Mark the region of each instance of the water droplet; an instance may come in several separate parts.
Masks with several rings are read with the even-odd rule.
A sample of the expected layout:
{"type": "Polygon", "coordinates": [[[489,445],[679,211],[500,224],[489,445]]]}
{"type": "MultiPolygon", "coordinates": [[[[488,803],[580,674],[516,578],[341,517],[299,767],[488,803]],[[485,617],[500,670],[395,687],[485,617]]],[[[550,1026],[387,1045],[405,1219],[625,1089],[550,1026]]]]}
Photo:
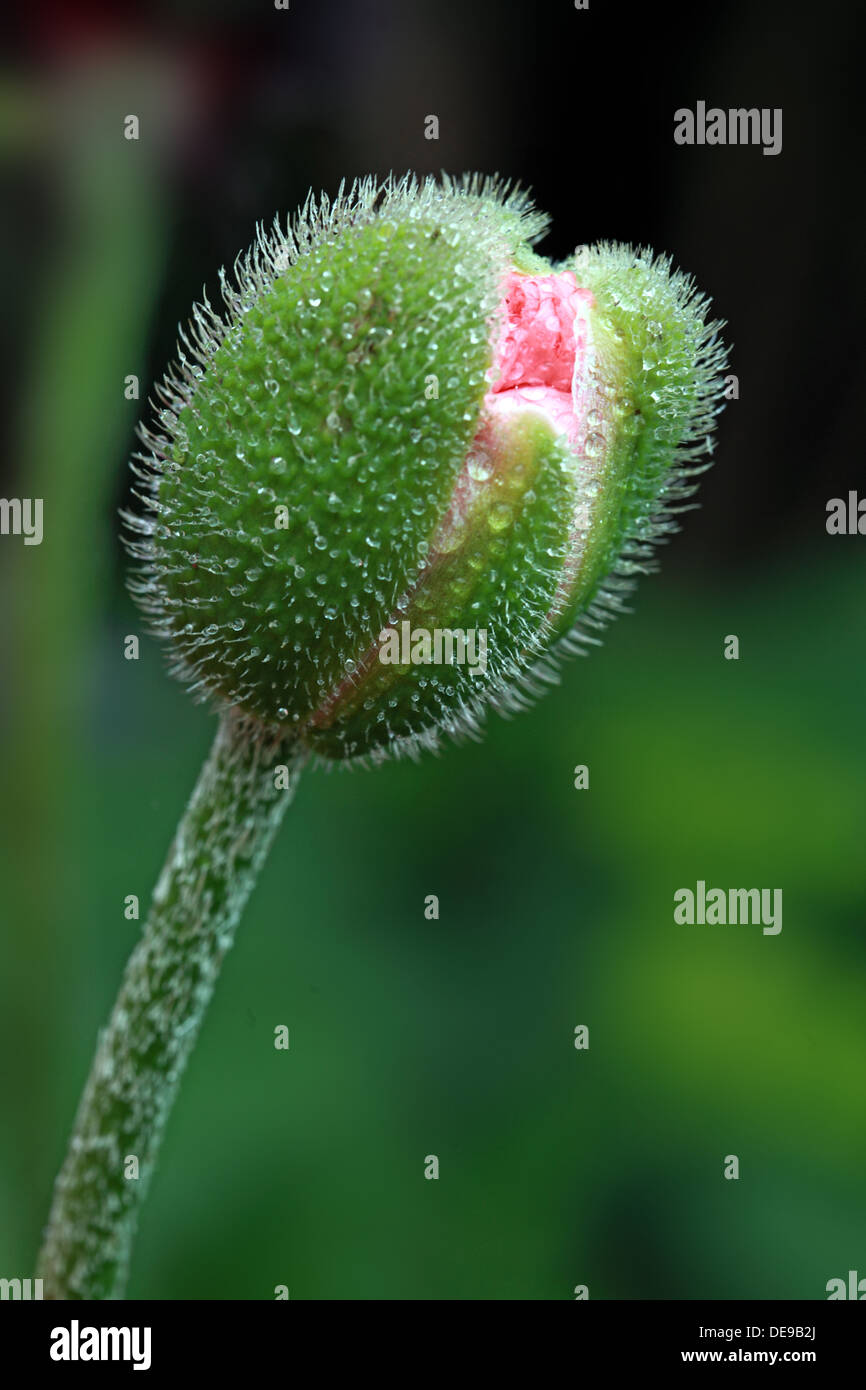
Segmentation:
{"type": "Polygon", "coordinates": [[[475,482],[485,482],[490,479],[494,471],[493,465],[488,455],[477,451],[470,454],[466,464],[468,476],[475,482]]]}
{"type": "Polygon", "coordinates": [[[492,510],[488,517],[488,525],[491,530],[497,533],[505,531],[511,524],[513,520],[513,510],[511,506],[505,503],[498,503],[492,510]]]}

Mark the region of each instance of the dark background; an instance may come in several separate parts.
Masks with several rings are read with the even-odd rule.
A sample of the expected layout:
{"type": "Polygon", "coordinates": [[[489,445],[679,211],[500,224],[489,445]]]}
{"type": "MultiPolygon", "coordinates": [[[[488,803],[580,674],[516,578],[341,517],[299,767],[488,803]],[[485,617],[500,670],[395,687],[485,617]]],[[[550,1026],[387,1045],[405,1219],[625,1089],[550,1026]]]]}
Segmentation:
{"type": "Polygon", "coordinates": [[[82,1081],[136,929],[121,912],[127,892],[146,900],[214,726],[165,676],[161,654],[147,641],[138,664],[122,660],[122,636],[142,628],[126,592],[115,510],[128,499],[127,460],[142,402],[174,353],[177,324],[264,222],[363,173],[497,171],[527,184],[553,219],[546,255],[605,238],[653,246],[693,274],[725,320],[741,397],[726,408],[701,503],[601,650],[566,669],[561,688],[516,723],[493,722],[486,744],[368,774],[307,778],[248,912],[178,1103],[146,1212],[130,1292],[145,1298],[259,1298],[286,1282],[295,1298],[560,1298],[587,1282],[592,1297],[822,1297],[827,1279],[866,1267],[864,963],[864,538],[826,535],[826,500],[866,486],[863,452],[862,14],[852,5],[724,4],[708,7],[487,3],[301,3],[290,6],[190,4],[139,11],[51,4],[17,15],[0,87],[4,265],[3,495],[44,497],[46,537],[38,548],[0,537],[2,692],[0,1276],[27,1275],[82,1081]],[[700,877],[715,885],[783,887],[784,931],[675,927],[671,895],[700,877]],[[673,111],[696,104],[783,108],[783,151],[675,146],[673,111]],[[274,1024],[291,1026],[291,1053],[273,1053],[274,1024]],[[575,763],[590,764],[590,792],[572,790],[575,763]],[[740,1155],[740,1182],[721,1179],[725,1154],[740,1155]],[[141,376],[141,404],[123,399],[126,374],[141,376]],[[590,1052],[570,1046],[575,1024],[590,1025],[590,1052]],[[126,113],[141,117],[140,142],[122,140],[126,113]],[[740,635],[740,662],[721,659],[726,634],[740,635]],[[423,1181],[425,1154],[440,1155],[440,1182],[423,1181]],[[441,921],[424,921],[423,897],[437,892],[441,921]],[[424,140],[426,115],[439,116],[440,140],[424,140]]]}

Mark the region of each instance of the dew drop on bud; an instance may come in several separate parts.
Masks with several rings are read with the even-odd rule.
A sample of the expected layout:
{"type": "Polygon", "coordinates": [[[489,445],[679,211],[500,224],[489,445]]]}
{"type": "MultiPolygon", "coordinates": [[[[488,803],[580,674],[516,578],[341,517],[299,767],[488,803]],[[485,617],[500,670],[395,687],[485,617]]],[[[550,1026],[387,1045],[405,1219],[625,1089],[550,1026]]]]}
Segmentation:
{"type": "Polygon", "coordinates": [[[475,451],[470,455],[466,466],[468,475],[474,482],[486,482],[492,477],[494,470],[489,456],[481,452],[475,451]]]}
{"type": "Polygon", "coordinates": [[[505,531],[511,524],[513,520],[513,511],[512,507],[504,503],[497,503],[488,516],[488,525],[491,530],[497,533],[505,531]]]}

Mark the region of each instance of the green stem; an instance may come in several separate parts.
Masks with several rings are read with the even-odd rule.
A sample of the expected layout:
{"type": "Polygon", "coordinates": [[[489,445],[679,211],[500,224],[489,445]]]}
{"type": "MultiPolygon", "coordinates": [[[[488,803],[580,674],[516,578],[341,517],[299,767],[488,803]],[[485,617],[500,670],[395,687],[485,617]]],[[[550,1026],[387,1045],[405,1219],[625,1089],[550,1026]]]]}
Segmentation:
{"type": "Polygon", "coordinates": [[[129,961],[111,1018],[101,1037],[79,1108],[67,1156],[59,1175],[37,1272],[44,1281],[45,1299],[111,1299],[123,1296],[138,1212],[151,1177],[168,1114],[235,929],[292,794],[304,757],[293,743],[272,732],[267,734],[235,716],[225,715],[182,820],[154,893],[146,928],[129,961]],[[276,771],[281,765],[289,769],[288,789],[280,789],[286,777],[276,771]]]}

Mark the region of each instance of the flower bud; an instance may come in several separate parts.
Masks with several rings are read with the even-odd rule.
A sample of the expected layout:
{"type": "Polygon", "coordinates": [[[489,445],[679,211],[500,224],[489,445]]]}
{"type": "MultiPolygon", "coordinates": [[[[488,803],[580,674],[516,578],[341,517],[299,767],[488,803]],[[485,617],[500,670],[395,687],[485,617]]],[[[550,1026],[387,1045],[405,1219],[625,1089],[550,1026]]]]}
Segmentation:
{"type": "Polygon", "coordinates": [[[705,301],[669,262],[618,244],[583,249],[556,268],[531,250],[548,223],[524,195],[473,176],[464,180],[363,182],[331,203],[309,201],[293,225],[262,234],[236,270],[236,289],[221,276],[227,313],[219,318],[204,300],[182,340],[178,367],[158,389],[160,428],[140,431],[148,452],[138,455],[143,514],[126,516],[129,549],[142,563],[132,590],[173,652],[174,670],[201,696],[296,733],[303,744],[329,759],[373,758],[436,746],[442,734],[474,733],[486,708],[517,709],[554,677],[558,655],[579,649],[621,604],[635,574],[650,568],[653,543],[668,534],[719,411],[724,353],[705,301]]]}

